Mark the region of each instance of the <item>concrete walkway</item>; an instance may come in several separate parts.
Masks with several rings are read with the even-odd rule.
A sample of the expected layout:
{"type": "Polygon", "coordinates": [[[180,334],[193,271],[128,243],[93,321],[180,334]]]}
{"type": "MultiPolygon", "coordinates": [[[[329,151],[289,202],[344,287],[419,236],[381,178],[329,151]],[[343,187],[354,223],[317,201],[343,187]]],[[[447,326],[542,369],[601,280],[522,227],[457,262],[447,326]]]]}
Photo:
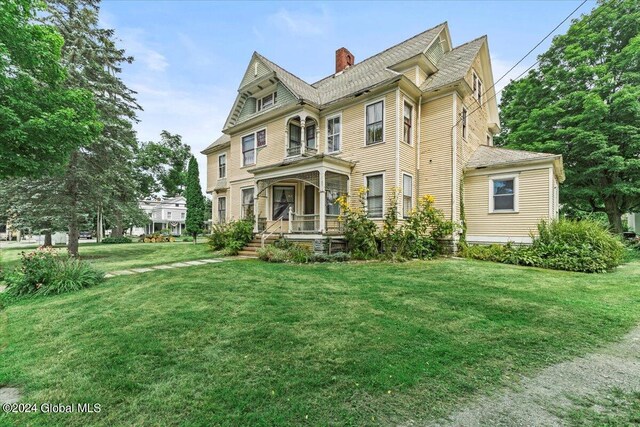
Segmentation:
{"type": "Polygon", "coordinates": [[[192,266],[196,266],[217,263],[234,259],[236,258],[212,258],[210,259],[205,259],[172,263],[173,264],[167,264],[147,267],[143,267],[112,271],[105,274],[105,278],[109,278],[126,275],[131,275],[155,271],[172,269],[192,266]]]}

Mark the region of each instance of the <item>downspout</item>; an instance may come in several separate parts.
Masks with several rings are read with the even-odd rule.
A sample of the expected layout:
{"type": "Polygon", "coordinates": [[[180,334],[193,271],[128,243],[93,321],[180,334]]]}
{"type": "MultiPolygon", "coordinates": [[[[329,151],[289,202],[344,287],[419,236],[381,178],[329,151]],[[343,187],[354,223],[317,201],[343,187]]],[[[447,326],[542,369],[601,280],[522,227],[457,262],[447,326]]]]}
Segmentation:
{"type": "MultiPolygon", "coordinates": [[[[457,170],[457,161],[456,157],[457,151],[457,94],[454,90],[453,95],[453,115],[452,140],[451,155],[452,167],[451,190],[451,220],[455,222],[457,217],[456,202],[457,188],[456,184],[457,170]]],[[[454,232],[454,241],[457,237],[454,232]]]]}
{"type": "Polygon", "coordinates": [[[416,173],[416,198],[420,198],[420,163],[421,159],[420,157],[421,151],[420,153],[421,133],[421,111],[422,95],[420,95],[418,104],[417,131],[416,150],[417,148],[416,173]]]}
{"type": "MultiPolygon", "coordinates": [[[[396,91],[396,136],[395,141],[396,145],[395,172],[395,188],[401,188],[400,177],[400,116],[400,88],[398,87],[396,91]]],[[[396,208],[398,212],[402,212],[400,203],[402,202],[402,197],[397,197],[396,200],[396,208]]]]}

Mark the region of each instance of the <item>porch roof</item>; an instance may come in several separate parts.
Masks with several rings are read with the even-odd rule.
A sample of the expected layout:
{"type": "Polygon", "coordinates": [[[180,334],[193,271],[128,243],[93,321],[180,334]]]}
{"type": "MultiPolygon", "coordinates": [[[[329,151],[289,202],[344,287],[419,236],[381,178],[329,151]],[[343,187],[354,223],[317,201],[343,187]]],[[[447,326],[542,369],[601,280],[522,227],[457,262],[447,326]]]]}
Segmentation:
{"type": "Polygon", "coordinates": [[[355,166],[355,162],[350,161],[326,154],[319,154],[311,156],[286,159],[281,162],[247,170],[257,176],[267,174],[272,175],[273,172],[282,172],[288,174],[317,167],[326,166],[331,170],[347,173],[355,166]]]}

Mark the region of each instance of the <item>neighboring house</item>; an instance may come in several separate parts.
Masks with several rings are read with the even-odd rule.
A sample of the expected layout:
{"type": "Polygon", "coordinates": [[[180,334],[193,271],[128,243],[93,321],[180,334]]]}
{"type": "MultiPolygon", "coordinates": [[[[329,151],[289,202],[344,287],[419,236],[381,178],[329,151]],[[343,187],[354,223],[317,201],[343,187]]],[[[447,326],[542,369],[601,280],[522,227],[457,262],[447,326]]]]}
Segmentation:
{"type": "Polygon", "coordinates": [[[150,234],[167,228],[172,235],[180,235],[184,232],[187,208],[185,197],[179,196],[177,197],[162,199],[147,199],[139,201],[139,206],[149,217],[149,222],[145,227],[133,227],[132,235],[150,234]]]}
{"type": "Polygon", "coordinates": [[[623,219],[626,220],[629,231],[635,232],[635,233],[640,235],[640,213],[629,213],[625,215],[624,214],[623,219]]]}
{"type": "Polygon", "coordinates": [[[493,136],[499,132],[498,116],[488,44],[486,36],[452,48],[448,25],[444,23],[358,63],[346,48],[336,50],[336,72],[311,85],[255,52],[240,83],[237,97],[223,129],[224,134],[202,152],[208,159],[207,191],[213,195],[213,221],[218,222],[245,217],[251,211],[255,216],[255,230],[288,234],[289,238],[315,240],[340,235],[339,208],[335,202],[339,195],[348,193],[350,203],[358,203],[358,188],[368,187],[365,204],[369,216],[379,224],[388,209],[392,192],[399,189],[398,210],[404,216],[415,207],[419,197],[429,194],[435,197],[436,205],[450,219],[466,223],[468,240],[472,242],[528,242],[540,219],[556,218],[558,211],[558,185],[564,178],[561,156],[493,148],[493,136]]]}

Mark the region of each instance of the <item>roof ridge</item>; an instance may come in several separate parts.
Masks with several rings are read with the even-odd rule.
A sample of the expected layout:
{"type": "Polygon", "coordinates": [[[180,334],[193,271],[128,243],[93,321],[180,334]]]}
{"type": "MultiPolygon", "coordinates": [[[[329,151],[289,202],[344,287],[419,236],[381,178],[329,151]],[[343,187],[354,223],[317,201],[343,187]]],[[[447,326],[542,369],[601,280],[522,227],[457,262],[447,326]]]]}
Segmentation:
{"type": "Polygon", "coordinates": [[[517,149],[508,148],[496,146],[481,145],[477,148],[483,147],[491,149],[497,149],[515,152],[524,152],[534,154],[542,154],[549,155],[553,156],[558,154],[551,153],[547,153],[536,151],[517,149]]]}
{"type": "MultiPolygon", "coordinates": [[[[293,73],[287,70],[281,66],[265,57],[265,56],[254,50],[254,54],[258,56],[259,58],[276,67],[300,81],[308,86],[315,91],[318,89],[314,87],[306,81],[293,73]]],[[[288,88],[292,91],[294,89],[288,88]]]]}
{"type": "MultiPolygon", "coordinates": [[[[402,41],[391,46],[379,52],[374,54],[355,64],[348,69],[353,69],[358,66],[390,50],[411,40],[421,36],[429,32],[434,30],[439,27],[447,25],[449,21],[445,21],[441,23],[423,31],[402,41]]],[[[336,75],[335,73],[327,76],[311,84],[315,89],[315,85],[336,75]]]]}
{"type": "Polygon", "coordinates": [[[451,49],[451,53],[452,52],[457,49],[461,48],[465,46],[480,40],[483,39],[487,39],[488,37],[488,35],[484,34],[486,35],[483,35],[474,39],[464,43],[451,49]]]}

